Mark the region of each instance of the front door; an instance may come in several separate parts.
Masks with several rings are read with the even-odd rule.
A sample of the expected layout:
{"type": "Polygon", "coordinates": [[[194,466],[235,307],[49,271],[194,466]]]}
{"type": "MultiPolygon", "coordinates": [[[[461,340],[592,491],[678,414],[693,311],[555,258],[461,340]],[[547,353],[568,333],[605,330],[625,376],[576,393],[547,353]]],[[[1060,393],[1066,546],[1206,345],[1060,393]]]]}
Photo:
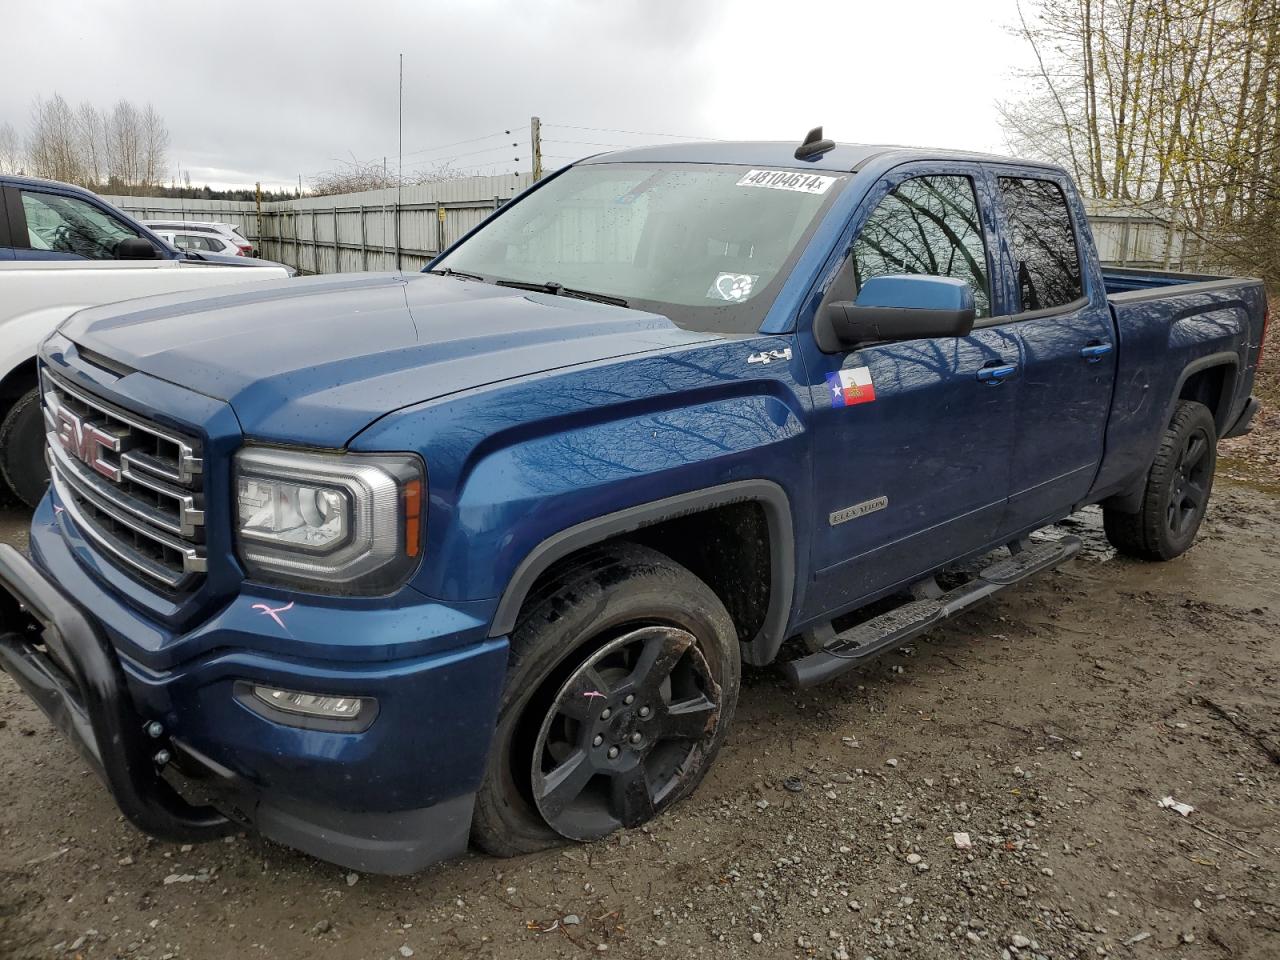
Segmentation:
{"type": "Polygon", "coordinates": [[[137,232],[118,219],[84,198],[53,192],[22,187],[9,192],[9,218],[17,260],[65,260],[116,261],[116,248],[121,241],[137,237],[137,232]]]}
{"type": "MultiPolygon", "coordinates": [[[[1021,360],[1018,336],[1002,325],[990,325],[966,337],[879,343],[831,354],[814,349],[807,360],[814,386],[814,577],[805,611],[811,617],[834,614],[986,544],[999,530],[1008,494],[1021,360]]],[[[980,319],[991,313],[990,224],[979,199],[987,185],[976,166],[931,164],[903,168],[878,188],[883,195],[856,233],[839,299],[851,298],[871,276],[914,273],[959,277],[972,285],[980,319]]]]}

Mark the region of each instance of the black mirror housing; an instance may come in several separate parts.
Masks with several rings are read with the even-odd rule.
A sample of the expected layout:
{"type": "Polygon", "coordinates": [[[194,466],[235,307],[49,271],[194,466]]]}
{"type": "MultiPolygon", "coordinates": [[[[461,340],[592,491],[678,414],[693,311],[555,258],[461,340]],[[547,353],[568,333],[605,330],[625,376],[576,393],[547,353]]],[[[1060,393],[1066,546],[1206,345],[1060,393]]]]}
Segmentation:
{"type": "Polygon", "coordinates": [[[115,248],[115,260],[146,260],[159,258],[159,254],[151,242],[141,237],[127,237],[119,242],[115,248]]]}
{"type": "Polygon", "coordinates": [[[922,275],[873,277],[865,283],[856,301],[835,300],[825,305],[816,328],[819,345],[826,353],[850,349],[862,343],[963,337],[970,333],[977,317],[972,288],[966,283],[951,278],[922,275]]]}
{"type": "Polygon", "coordinates": [[[967,336],[971,332],[975,319],[974,308],[949,310],[860,306],[857,302],[835,301],[828,305],[828,321],[842,345],[852,346],[867,342],[946,338],[967,336]]]}

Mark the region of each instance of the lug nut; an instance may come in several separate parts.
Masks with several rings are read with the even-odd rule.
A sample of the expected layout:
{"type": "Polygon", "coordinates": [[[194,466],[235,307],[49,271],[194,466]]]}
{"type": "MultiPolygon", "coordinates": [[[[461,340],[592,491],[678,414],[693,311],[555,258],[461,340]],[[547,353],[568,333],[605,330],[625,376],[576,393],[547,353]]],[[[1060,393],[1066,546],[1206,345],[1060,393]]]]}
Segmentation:
{"type": "Polygon", "coordinates": [[[603,735],[597,734],[593,740],[593,746],[599,747],[598,746],[602,745],[604,739],[603,735]]]}
{"type": "Polygon", "coordinates": [[[634,695],[628,694],[624,699],[624,704],[629,705],[633,703],[635,699],[634,695]]]}
{"type": "Polygon", "coordinates": [[[600,715],[600,720],[607,720],[611,717],[612,713],[611,708],[604,708],[600,715]]]}
{"type": "Polygon", "coordinates": [[[168,750],[163,749],[154,754],[153,761],[157,766],[162,767],[168,764],[171,760],[171,756],[168,750]]]}
{"type": "Polygon", "coordinates": [[[631,735],[630,739],[631,743],[636,744],[640,743],[642,738],[641,733],[637,731],[631,735]]]}
{"type": "Polygon", "coordinates": [[[149,736],[153,738],[157,738],[161,737],[164,731],[163,725],[158,721],[152,721],[147,724],[146,731],[149,736]]]}
{"type": "Polygon", "coordinates": [[[609,759],[616,759],[620,752],[618,747],[614,746],[608,750],[607,755],[609,759]]]}
{"type": "Polygon", "coordinates": [[[651,714],[651,707],[645,706],[640,708],[638,712],[639,717],[643,719],[647,719],[651,714]]]}

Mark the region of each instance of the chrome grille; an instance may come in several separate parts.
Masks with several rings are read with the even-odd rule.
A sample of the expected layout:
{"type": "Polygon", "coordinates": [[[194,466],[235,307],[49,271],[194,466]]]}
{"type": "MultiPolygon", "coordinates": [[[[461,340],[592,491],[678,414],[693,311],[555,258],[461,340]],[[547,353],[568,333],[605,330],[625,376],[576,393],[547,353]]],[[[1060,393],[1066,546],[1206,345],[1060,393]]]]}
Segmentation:
{"type": "Polygon", "coordinates": [[[51,480],[63,505],[82,534],[114,562],[132,573],[174,591],[190,589],[207,569],[202,484],[203,465],[198,442],[152,423],[89,394],[44,369],[41,376],[51,480]]]}

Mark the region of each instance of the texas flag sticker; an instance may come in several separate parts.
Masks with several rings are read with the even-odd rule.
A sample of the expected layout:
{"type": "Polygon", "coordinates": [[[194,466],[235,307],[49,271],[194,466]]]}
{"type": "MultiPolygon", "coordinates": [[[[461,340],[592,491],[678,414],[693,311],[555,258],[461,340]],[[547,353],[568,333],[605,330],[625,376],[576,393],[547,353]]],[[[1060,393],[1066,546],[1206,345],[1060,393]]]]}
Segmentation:
{"type": "Polygon", "coordinates": [[[855,368],[828,373],[826,379],[834,407],[842,407],[871,402],[876,399],[875,389],[869,369],[865,365],[855,368]]]}

